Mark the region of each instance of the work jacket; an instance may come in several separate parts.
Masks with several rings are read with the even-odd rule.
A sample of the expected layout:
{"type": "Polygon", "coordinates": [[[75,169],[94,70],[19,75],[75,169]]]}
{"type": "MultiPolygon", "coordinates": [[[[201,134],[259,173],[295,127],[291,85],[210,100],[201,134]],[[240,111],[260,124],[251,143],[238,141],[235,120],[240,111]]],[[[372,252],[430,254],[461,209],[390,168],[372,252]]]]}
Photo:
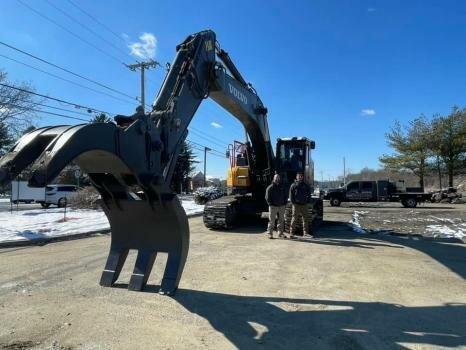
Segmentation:
{"type": "Polygon", "coordinates": [[[273,183],[267,187],[266,191],[265,198],[269,206],[282,206],[286,204],[288,199],[288,197],[285,189],[281,184],[277,184],[273,183]]]}
{"type": "Polygon", "coordinates": [[[309,185],[303,181],[304,182],[300,182],[296,181],[291,185],[290,190],[289,196],[292,203],[295,204],[306,204],[310,202],[311,196],[311,189],[309,185]]]}

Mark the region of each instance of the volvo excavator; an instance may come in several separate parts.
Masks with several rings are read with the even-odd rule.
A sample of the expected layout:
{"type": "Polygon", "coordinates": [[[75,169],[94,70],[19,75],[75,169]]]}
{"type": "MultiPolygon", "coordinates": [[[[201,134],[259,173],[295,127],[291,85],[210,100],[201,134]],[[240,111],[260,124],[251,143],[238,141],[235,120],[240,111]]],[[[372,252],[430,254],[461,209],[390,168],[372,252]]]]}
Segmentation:
{"type": "MultiPolygon", "coordinates": [[[[277,159],[274,155],[270,140],[267,119],[267,110],[252,86],[246,82],[231,60],[227,52],[220,47],[212,30],[206,30],[188,36],[176,49],[176,56],[169,69],[150,111],[146,114],[141,107],[131,116],[115,116],[115,123],[104,123],[43,127],[24,135],[0,161],[0,186],[9,183],[26,169],[32,174],[29,180],[31,186],[41,187],[55,179],[62,169],[72,161],[86,173],[102,198],[101,204],[111,226],[111,241],[109,254],[100,281],[100,285],[111,287],[117,281],[129,251],[135,249],[138,253],[128,287],[132,290],[142,290],[146,284],[158,252],[169,253],[160,288],[161,294],[173,294],[177,289],[187,257],[189,245],[189,227],[186,215],[177,197],[169,187],[181,145],[187,136],[189,124],[203,100],[210,97],[240,121],[247,131],[249,140],[246,155],[249,169],[247,189],[206,205],[204,219],[207,226],[213,228],[231,227],[241,214],[255,213],[265,210],[264,192],[274,173],[280,173],[289,184],[297,171],[304,171],[312,184],[312,163],[309,155],[314,143],[304,138],[280,139],[277,145],[277,159]]],[[[311,210],[318,209],[320,203],[310,203],[311,210]]]]}

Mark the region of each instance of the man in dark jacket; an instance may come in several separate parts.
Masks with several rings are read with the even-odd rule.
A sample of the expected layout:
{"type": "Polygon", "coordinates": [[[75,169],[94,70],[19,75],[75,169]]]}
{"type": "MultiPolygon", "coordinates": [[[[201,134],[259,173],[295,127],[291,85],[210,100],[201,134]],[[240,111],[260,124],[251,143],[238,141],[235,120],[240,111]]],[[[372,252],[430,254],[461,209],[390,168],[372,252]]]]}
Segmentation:
{"type": "Polygon", "coordinates": [[[291,185],[290,190],[289,196],[292,204],[292,215],[290,237],[294,239],[294,234],[296,231],[297,221],[300,216],[302,217],[303,225],[303,232],[304,236],[310,236],[309,227],[308,204],[311,198],[311,189],[309,185],[304,181],[303,173],[297,173],[296,181],[291,185]]]}
{"type": "Polygon", "coordinates": [[[280,238],[287,238],[284,234],[284,224],[285,208],[288,198],[285,188],[281,185],[280,180],[280,176],[277,174],[274,176],[272,184],[267,187],[265,195],[265,198],[269,206],[269,221],[267,233],[272,240],[273,236],[273,230],[275,225],[275,221],[278,214],[278,230],[280,238]]]}

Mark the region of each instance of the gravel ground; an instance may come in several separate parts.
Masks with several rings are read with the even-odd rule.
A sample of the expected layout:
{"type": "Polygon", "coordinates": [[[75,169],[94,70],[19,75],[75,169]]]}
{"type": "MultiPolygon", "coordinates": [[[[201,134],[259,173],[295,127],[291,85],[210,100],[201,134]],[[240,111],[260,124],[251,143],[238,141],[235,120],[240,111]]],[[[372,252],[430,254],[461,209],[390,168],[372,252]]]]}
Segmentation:
{"type": "MultiPolygon", "coordinates": [[[[355,207],[326,208],[325,222],[316,232],[316,238],[296,240],[268,240],[264,234],[264,222],[226,232],[209,231],[204,228],[201,217],[190,219],[191,245],[187,264],[177,294],[172,298],[156,294],[165,262],[158,258],[145,292],[131,292],[126,289],[134,265],[135,255],[130,255],[115,288],[102,288],[98,284],[111,239],[106,235],[45,245],[0,250],[0,349],[292,349],[466,349],[466,248],[464,244],[402,236],[359,234],[349,226],[355,207]]],[[[390,212],[392,216],[406,216],[405,208],[380,208],[381,213],[390,212]]],[[[377,211],[376,207],[355,209],[377,211]]]]}

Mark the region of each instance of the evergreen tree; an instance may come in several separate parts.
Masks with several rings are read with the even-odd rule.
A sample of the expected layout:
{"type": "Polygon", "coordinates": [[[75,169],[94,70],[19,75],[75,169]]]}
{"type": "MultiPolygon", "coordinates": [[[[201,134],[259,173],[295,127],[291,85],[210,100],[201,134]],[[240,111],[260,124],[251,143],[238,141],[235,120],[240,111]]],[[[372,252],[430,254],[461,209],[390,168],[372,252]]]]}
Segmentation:
{"type": "Polygon", "coordinates": [[[386,136],[389,146],[395,150],[395,154],[391,155],[384,155],[378,159],[387,169],[395,171],[407,171],[411,172],[419,177],[419,183],[420,187],[424,188],[424,178],[427,172],[429,166],[428,161],[432,154],[431,124],[426,119],[423,114],[409,123],[407,127],[403,128],[399,122],[396,122],[394,126],[386,136]]]}
{"type": "Polygon", "coordinates": [[[432,148],[434,152],[444,163],[448,176],[449,187],[453,186],[453,178],[455,174],[466,173],[466,170],[464,166],[466,158],[466,109],[460,110],[458,107],[454,107],[451,114],[446,117],[439,116],[435,117],[432,123],[432,140],[434,140],[432,148]]]}
{"type": "Polygon", "coordinates": [[[193,150],[192,145],[185,141],[184,141],[179,155],[176,163],[172,180],[171,187],[175,192],[180,193],[188,188],[189,182],[189,178],[190,174],[194,171],[195,167],[195,156],[193,150]]]}
{"type": "Polygon", "coordinates": [[[10,133],[9,128],[2,122],[0,122],[0,156],[3,156],[13,144],[14,140],[11,134],[10,133]]]}
{"type": "Polygon", "coordinates": [[[114,121],[104,113],[99,114],[101,115],[97,115],[92,118],[89,122],[92,123],[110,123],[114,121]]]}

